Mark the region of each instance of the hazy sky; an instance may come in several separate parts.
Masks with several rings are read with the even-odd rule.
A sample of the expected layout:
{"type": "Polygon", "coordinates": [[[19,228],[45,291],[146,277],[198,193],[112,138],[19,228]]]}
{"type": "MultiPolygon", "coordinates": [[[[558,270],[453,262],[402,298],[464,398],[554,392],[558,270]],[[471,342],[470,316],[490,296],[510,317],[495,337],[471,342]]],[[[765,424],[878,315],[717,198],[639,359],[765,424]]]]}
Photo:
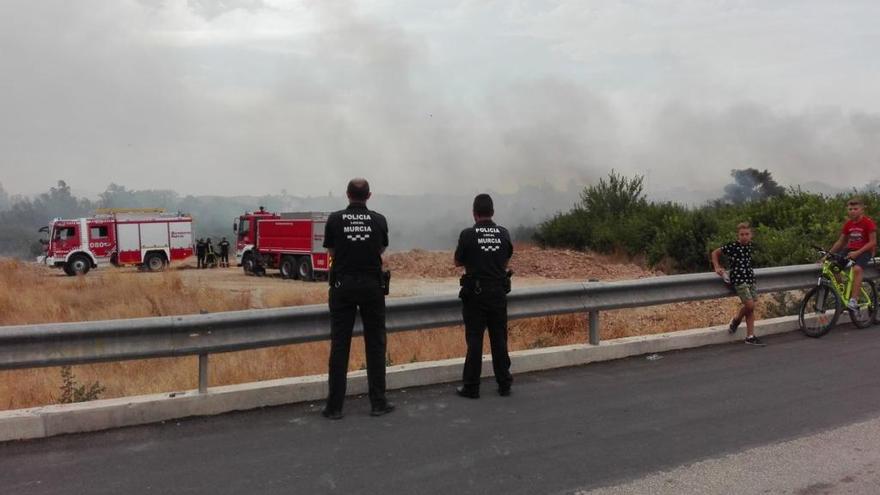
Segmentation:
{"type": "Polygon", "coordinates": [[[732,168],[769,168],[783,184],[819,180],[838,185],[860,185],[880,176],[880,2],[809,0],[452,1],[114,0],[3,0],[0,4],[0,181],[10,193],[44,192],[57,179],[66,179],[76,190],[100,192],[112,181],[135,189],[158,188],[196,194],[323,194],[341,191],[350,176],[367,175],[376,191],[399,193],[489,189],[506,191],[545,181],[561,187],[604,175],[611,169],[646,174],[651,189],[720,189],[732,168]]]}

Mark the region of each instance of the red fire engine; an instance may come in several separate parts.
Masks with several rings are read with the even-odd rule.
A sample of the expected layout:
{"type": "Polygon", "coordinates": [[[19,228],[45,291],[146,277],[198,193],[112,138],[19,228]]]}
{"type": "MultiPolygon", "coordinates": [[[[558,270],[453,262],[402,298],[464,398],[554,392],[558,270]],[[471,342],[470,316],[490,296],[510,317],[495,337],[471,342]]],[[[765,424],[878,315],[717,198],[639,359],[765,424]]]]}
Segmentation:
{"type": "Polygon", "coordinates": [[[323,212],[269,213],[261,206],[258,211],[243,214],[235,220],[234,229],[237,234],[236,251],[236,259],[246,274],[262,275],[266,268],[277,268],[285,279],[315,280],[319,277],[324,277],[329,269],[330,262],[327,250],[323,247],[324,229],[329,213],[323,212]]]}
{"type": "Polygon", "coordinates": [[[161,209],[98,210],[95,216],[75,219],[56,219],[40,231],[51,233],[49,239],[41,241],[46,245],[45,264],[59,268],[69,275],[85,274],[92,268],[109,264],[118,266],[134,265],[153,271],[163,270],[169,262],[185,259],[193,254],[192,231],[192,217],[176,214],[163,214],[161,209]]]}

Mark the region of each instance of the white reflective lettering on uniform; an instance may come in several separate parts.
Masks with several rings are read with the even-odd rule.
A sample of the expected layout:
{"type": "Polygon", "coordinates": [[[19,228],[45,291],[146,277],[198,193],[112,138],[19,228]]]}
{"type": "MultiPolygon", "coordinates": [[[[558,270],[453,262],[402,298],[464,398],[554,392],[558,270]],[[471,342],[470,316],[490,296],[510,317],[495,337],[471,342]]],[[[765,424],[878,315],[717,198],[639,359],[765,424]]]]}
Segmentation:
{"type": "Polygon", "coordinates": [[[359,232],[368,232],[366,233],[372,232],[371,226],[356,225],[354,226],[346,226],[342,229],[344,233],[359,232]]]}
{"type": "Polygon", "coordinates": [[[343,213],[341,217],[345,220],[371,220],[371,216],[368,214],[351,214],[343,213]]]}
{"type": "Polygon", "coordinates": [[[474,232],[481,233],[494,233],[496,234],[500,233],[500,229],[493,227],[476,227],[474,232]]]}
{"type": "Polygon", "coordinates": [[[481,238],[477,239],[478,244],[501,244],[502,242],[500,239],[492,237],[487,237],[485,238],[481,238]]]}

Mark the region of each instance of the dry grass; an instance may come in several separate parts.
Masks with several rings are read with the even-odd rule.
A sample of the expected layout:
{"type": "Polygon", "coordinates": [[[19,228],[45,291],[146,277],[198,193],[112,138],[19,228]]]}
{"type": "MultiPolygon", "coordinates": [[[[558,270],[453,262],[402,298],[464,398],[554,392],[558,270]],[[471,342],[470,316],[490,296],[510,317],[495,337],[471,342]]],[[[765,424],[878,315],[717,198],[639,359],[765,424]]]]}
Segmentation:
{"type": "MultiPolygon", "coordinates": [[[[177,273],[141,274],[120,273],[108,270],[84,277],[69,278],[48,270],[14,261],[0,260],[0,325],[140,317],[320,303],[326,303],[326,286],[264,289],[257,295],[247,292],[188,286],[177,273]]],[[[325,373],[329,354],[329,343],[320,342],[232,353],[211,355],[210,386],[294,376],[325,373]]],[[[80,383],[100,382],[106,389],[103,398],[194,389],[197,385],[197,358],[187,357],[75,366],[72,370],[80,383]]],[[[720,301],[670,304],[665,306],[605,312],[601,315],[602,339],[608,339],[726,323],[737,305],[733,298],[720,301]]],[[[406,332],[389,335],[388,353],[391,363],[397,364],[464,356],[465,346],[462,327],[453,327],[424,332],[406,332]]],[[[585,342],[588,334],[585,315],[564,315],[511,322],[509,339],[511,351],[585,342]]],[[[0,409],[13,409],[53,403],[59,394],[61,379],[57,368],[0,371],[0,409]]],[[[365,364],[362,339],[352,345],[351,369],[362,369],[365,364]]]]}
{"type": "Polygon", "coordinates": [[[184,284],[180,275],[174,272],[133,274],[108,270],[84,277],[66,277],[58,271],[7,259],[0,259],[0,325],[12,325],[113,319],[186,314],[196,314],[202,311],[213,312],[247,309],[252,305],[251,295],[246,292],[228,293],[205,287],[191,287],[184,284]]]}

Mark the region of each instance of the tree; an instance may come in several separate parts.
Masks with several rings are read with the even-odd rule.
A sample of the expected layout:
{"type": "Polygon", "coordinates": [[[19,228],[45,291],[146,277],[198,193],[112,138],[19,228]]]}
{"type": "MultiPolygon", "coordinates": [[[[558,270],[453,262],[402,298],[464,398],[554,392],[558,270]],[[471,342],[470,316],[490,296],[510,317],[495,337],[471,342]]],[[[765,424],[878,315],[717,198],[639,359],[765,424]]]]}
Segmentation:
{"type": "Polygon", "coordinates": [[[52,218],[60,217],[67,218],[74,218],[84,216],[90,213],[93,207],[90,201],[86,199],[78,199],[72,195],[70,186],[63,180],[58,180],[55,187],[51,187],[48,193],[42,193],[34,202],[35,211],[41,212],[44,217],[43,224],[52,218]]]}
{"type": "Polygon", "coordinates": [[[785,195],[785,189],[776,182],[772,177],[772,173],[767,170],[762,171],[752,168],[735,169],[730,172],[734,182],[725,186],[724,190],[725,194],[723,200],[728,203],[737,204],[753,201],[758,201],[774,197],[785,195]]]}
{"type": "Polygon", "coordinates": [[[631,178],[621,175],[612,170],[606,179],[602,177],[597,184],[589,186],[581,193],[581,207],[592,216],[604,219],[625,217],[635,209],[645,206],[646,202],[643,192],[643,185],[644,177],[637,175],[631,178]]]}
{"type": "Polygon", "coordinates": [[[175,211],[178,207],[180,200],[176,192],[169,190],[129,190],[124,186],[112,183],[99,196],[100,199],[99,204],[104,208],[163,208],[167,211],[175,211]]]}
{"type": "Polygon", "coordinates": [[[9,196],[3,187],[2,183],[0,183],[0,211],[6,210],[11,206],[9,196]]]}
{"type": "Polygon", "coordinates": [[[124,186],[111,183],[99,196],[100,203],[103,208],[111,208],[132,207],[133,199],[133,193],[127,190],[124,186]]]}

